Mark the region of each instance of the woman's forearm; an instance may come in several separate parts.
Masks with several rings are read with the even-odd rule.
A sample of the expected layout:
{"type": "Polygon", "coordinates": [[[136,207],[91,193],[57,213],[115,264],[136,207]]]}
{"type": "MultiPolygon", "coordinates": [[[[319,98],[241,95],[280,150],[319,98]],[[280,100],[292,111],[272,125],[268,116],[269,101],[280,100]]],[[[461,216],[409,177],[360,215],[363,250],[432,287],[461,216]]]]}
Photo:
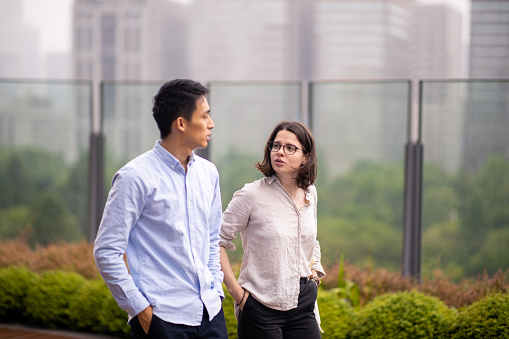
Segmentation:
{"type": "Polygon", "coordinates": [[[241,302],[244,294],[243,288],[239,285],[231,267],[225,247],[220,247],[220,257],[221,269],[224,274],[224,283],[230,294],[238,305],[241,302]]]}

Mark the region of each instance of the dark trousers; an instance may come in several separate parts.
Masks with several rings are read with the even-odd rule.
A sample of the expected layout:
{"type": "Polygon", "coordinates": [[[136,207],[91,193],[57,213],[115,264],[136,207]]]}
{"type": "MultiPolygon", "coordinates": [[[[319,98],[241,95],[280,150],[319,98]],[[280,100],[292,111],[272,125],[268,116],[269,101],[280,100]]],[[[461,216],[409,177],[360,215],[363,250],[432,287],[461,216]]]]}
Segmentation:
{"type": "Polygon", "coordinates": [[[175,338],[182,339],[227,339],[228,337],[223,309],[210,321],[208,313],[205,307],[204,308],[202,321],[200,326],[190,326],[166,322],[154,315],[153,315],[148,334],[145,333],[137,317],[132,318],[130,322],[131,328],[131,334],[134,339],[171,339],[175,338]]]}
{"type": "Polygon", "coordinates": [[[280,311],[269,308],[263,305],[250,295],[247,300],[243,309],[238,315],[238,339],[317,339],[321,338],[319,328],[315,317],[314,310],[317,293],[318,288],[314,282],[306,279],[301,279],[300,290],[297,308],[286,311],[280,311]]]}

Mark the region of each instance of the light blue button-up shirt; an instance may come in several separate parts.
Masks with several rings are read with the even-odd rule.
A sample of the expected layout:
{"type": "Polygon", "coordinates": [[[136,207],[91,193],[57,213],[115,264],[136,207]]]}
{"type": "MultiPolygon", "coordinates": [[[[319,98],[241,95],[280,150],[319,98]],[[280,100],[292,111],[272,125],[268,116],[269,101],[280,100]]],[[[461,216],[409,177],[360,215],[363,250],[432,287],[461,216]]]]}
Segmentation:
{"type": "Polygon", "coordinates": [[[222,211],[218,171],[212,163],[194,154],[190,156],[187,173],[179,161],[157,141],[153,149],[130,161],[114,175],[113,180],[94,247],[94,255],[98,269],[120,307],[128,313],[130,319],[152,304],[154,315],[168,322],[196,326],[201,324],[204,304],[211,320],[221,309],[223,274],[220,269],[219,238],[222,211]],[[128,269],[123,259],[124,252],[127,256],[128,269]]]}

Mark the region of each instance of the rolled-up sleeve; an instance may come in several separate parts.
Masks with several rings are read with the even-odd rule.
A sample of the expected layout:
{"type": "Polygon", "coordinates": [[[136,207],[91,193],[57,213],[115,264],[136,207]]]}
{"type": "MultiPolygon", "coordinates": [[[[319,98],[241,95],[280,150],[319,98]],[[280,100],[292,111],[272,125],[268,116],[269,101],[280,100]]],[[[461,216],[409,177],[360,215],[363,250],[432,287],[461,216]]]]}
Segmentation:
{"type": "Polygon", "coordinates": [[[231,251],[235,251],[236,247],[232,241],[236,238],[238,233],[245,229],[248,223],[249,217],[251,213],[252,203],[252,196],[249,191],[247,184],[244,188],[234,193],[233,197],[223,215],[219,245],[231,251]]]}
{"type": "Polygon", "coordinates": [[[314,245],[313,252],[313,263],[311,267],[311,270],[313,270],[317,271],[318,277],[319,279],[323,279],[326,275],[320,261],[321,261],[321,252],[319,242],[320,241],[316,240],[314,245]]]}

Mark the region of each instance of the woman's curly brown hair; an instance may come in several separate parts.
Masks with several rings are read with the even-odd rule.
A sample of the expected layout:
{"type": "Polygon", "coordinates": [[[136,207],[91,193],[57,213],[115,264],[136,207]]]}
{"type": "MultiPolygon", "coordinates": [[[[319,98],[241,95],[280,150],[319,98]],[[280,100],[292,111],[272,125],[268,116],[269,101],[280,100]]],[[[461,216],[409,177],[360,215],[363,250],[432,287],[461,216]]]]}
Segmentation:
{"type": "MultiPolygon", "coordinates": [[[[307,156],[307,160],[299,169],[296,180],[297,187],[305,189],[314,183],[317,173],[317,158],[314,138],[310,130],[303,123],[292,121],[283,121],[278,123],[270,135],[268,142],[274,141],[277,134],[280,130],[285,130],[293,133],[301,144],[303,153],[307,156]]],[[[255,167],[267,177],[268,177],[276,173],[272,166],[270,156],[270,151],[267,144],[266,145],[262,162],[256,162],[255,167]]]]}

